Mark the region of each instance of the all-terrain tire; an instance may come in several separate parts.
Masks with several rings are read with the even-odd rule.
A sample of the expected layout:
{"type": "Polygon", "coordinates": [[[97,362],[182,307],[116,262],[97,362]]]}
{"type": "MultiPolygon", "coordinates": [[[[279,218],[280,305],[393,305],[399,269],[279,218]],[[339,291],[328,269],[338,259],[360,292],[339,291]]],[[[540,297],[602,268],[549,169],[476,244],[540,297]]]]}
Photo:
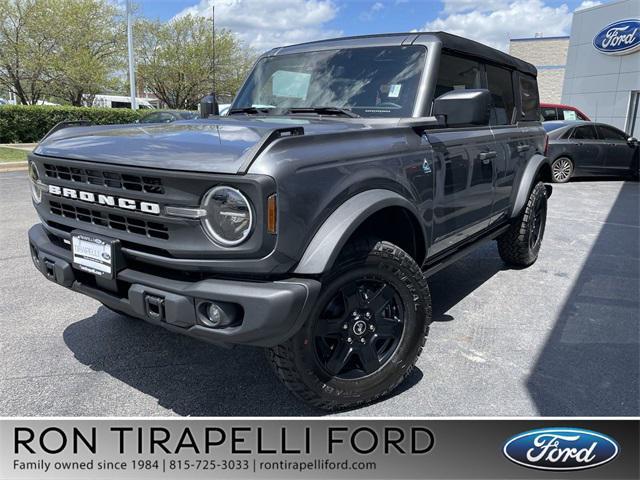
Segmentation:
{"type": "Polygon", "coordinates": [[[503,261],[509,265],[517,267],[527,267],[534,263],[537,259],[545,229],[547,208],[547,197],[545,185],[539,181],[533,188],[521,215],[510,227],[505,233],[498,237],[497,241],[499,254],[503,261]]]}
{"type": "MultiPolygon", "coordinates": [[[[431,321],[431,299],[426,279],[419,267],[411,256],[394,244],[372,238],[362,238],[347,245],[331,271],[322,278],[323,288],[316,304],[300,331],[285,343],[267,350],[267,356],[277,376],[290,391],[307,403],[315,407],[326,410],[344,409],[372,402],[390,393],[409,375],[423,348],[431,321]],[[392,334],[397,345],[385,362],[375,363],[380,368],[369,373],[363,366],[365,376],[358,378],[344,378],[324,370],[319,355],[318,341],[315,333],[321,324],[321,315],[341,291],[349,289],[352,281],[355,286],[360,281],[380,281],[384,285],[379,291],[393,289],[393,301],[402,305],[396,307],[403,312],[402,334],[392,334]]],[[[351,326],[355,330],[355,324],[342,324],[342,317],[351,322],[350,313],[358,318],[355,312],[348,312],[349,302],[345,300],[342,312],[337,315],[341,335],[351,335],[351,326]]],[[[359,348],[358,340],[365,342],[356,332],[353,339],[344,337],[342,342],[350,341],[348,348],[359,348]]],[[[351,362],[360,362],[358,354],[354,351],[351,362]]],[[[370,319],[389,315],[374,313],[370,319]]],[[[363,304],[366,308],[368,298],[365,292],[363,304]]],[[[371,323],[366,330],[370,329],[377,334],[371,323]]],[[[376,297],[372,295],[370,301],[374,304],[376,297]]]]}

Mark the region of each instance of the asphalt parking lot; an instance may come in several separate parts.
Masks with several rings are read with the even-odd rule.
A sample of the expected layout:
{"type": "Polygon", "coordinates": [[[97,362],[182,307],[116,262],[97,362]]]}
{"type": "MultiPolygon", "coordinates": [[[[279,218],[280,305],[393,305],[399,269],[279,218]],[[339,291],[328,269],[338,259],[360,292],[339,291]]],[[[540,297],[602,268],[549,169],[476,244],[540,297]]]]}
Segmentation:
{"type": "MultiPolygon", "coordinates": [[[[492,242],[431,278],[435,320],[424,352],[412,376],[388,399],[345,415],[398,416],[559,416],[564,415],[595,416],[640,415],[640,303],[640,184],[620,181],[582,182],[556,186],[550,201],[547,227],[539,261],[527,270],[506,270],[492,242]]],[[[280,385],[264,361],[263,352],[253,348],[220,349],[110,312],[96,302],[47,281],[31,265],[25,231],[38,220],[30,202],[26,172],[0,173],[0,416],[322,415],[299,402],[280,385]]]]}

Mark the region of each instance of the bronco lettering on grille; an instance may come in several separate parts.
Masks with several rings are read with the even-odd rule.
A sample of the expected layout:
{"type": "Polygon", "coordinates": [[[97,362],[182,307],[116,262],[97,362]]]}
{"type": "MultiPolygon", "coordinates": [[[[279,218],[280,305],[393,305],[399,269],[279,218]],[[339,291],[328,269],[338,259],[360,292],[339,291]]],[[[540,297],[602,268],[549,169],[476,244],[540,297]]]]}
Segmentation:
{"type": "Polygon", "coordinates": [[[139,201],[131,199],[102,194],[97,194],[90,192],[84,191],[53,185],[49,185],[48,190],[50,194],[91,203],[112,207],[116,207],[128,210],[139,211],[156,215],[160,215],[160,208],[159,204],[151,202],[139,201]]]}

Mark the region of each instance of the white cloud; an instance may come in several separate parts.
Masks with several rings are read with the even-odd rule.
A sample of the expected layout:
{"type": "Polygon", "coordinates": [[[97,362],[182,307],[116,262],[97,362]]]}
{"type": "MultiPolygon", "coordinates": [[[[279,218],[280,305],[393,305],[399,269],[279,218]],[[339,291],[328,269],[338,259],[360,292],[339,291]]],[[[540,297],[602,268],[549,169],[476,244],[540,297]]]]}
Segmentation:
{"type": "Polygon", "coordinates": [[[211,16],[212,5],[215,5],[216,27],[227,28],[237,34],[239,38],[259,52],[265,51],[271,48],[342,35],[342,32],[324,28],[324,24],[336,17],[337,9],[332,0],[200,0],[200,3],[182,10],[177,16],[189,14],[211,16]]]}
{"type": "MultiPolygon", "coordinates": [[[[566,3],[556,7],[546,5],[543,0],[486,0],[479,6],[476,0],[444,0],[444,7],[439,17],[423,26],[422,31],[436,31],[440,30],[470,38],[502,50],[507,51],[510,38],[527,37],[532,37],[537,33],[541,33],[545,36],[569,35],[572,13],[566,3]]],[[[594,3],[588,1],[581,4],[594,3]]]]}
{"type": "Polygon", "coordinates": [[[373,20],[377,13],[384,9],[384,4],[378,1],[372,4],[370,8],[361,12],[358,18],[362,21],[369,21],[373,20]]]}
{"type": "Polygon", "coordinates": [[[599,5],[603,2],[598,1],[586,0],[581,3],[576,9],[576,11],[579,10],[592,7],[599,5]]]}

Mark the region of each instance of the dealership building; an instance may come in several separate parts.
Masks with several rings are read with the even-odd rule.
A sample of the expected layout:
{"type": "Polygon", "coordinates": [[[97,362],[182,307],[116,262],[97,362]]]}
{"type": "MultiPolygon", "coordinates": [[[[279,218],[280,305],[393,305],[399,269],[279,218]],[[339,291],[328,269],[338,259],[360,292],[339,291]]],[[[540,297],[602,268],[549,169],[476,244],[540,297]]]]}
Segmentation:
{"type": "Polygon", "coordinates": [[[640,137],[640,0],[618,0],[574,12],[570,37],[546,37],[522,39],[512,39],[510,43],[510,53],[535,65],[539,70],[540,96],[542,102],[568,104],[579,108],[593,120],[613,125],[636,137],[640,137]]]}

